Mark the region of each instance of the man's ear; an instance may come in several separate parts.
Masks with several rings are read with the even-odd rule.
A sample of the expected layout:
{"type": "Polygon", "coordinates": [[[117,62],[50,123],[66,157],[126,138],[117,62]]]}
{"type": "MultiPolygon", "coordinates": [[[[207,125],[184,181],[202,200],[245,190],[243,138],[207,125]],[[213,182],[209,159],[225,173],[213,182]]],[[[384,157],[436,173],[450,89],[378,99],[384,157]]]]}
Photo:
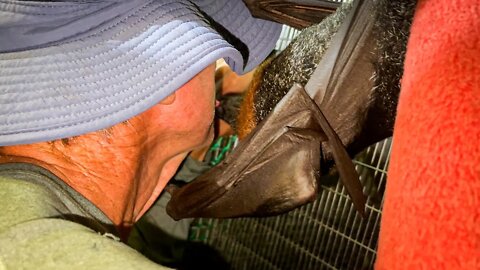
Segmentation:
{"type": "Polygon", "coordinates": [[[161,99],[160,104],[165,105],[170,105],[175,101],[176,97],[176,93],[174,92],[168,96],[162,100],[161,99]]]}

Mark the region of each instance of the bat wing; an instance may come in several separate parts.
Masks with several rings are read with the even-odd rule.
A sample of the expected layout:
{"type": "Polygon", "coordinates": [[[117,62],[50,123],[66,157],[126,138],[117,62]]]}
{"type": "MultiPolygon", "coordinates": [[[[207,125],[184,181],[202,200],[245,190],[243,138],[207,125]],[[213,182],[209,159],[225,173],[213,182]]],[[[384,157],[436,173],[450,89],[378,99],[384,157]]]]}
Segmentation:
{"type": "MultiPolygon", "coordinates": [[[[321,111],[301,86],[295,85],[277,105],[273,112],[244,140],[237,147],[223,162],[184,187],[172,191],[172,197],[167,206],[167,213],[175,219],[191,217],[215,217],[219,218],[249,216],[268,216],[286,212],[315,199],[318,189],[319,166],[321,162],[320,144],[331,136],[330,131],[325,134],[321,116],[321,111]]],[[[336,153],[343,153],[335,155],[337,162],[354,167],[344,148],[338,145],[338,138],[332,145],[336,153]]],[[[358,181],[358,176],[354,170],[350,170],[344,175],[348,181],[358,181]]]]}
{"type": "MultiPolygon", "coordinates": [[[[396,57],[386,52],[378,28],[378,2],[369,0],[356,0],[352,5],[352,12],[345,18],[336,35],[332,37],[331,43],[305,87],[306,91],[315,100],[346,147],[351,156],[355,155],[368,146],[392,135],[399,92],[399,78],[393,78],[393,74],[402,74],[401,68],[391,68],[398,65],[396,57]],[[387,77],[389,86],[379,81],[380,77],[387,77]]],[[[326,156],[330,156],[330,151],[324,147],[323,152],[326,156]]],[[[401,51],[401,46],[397,45],[397,46],[401,51]]]]}
{"type": "MultiPolygon", "coordinates": [[[[319,174],[323,145],[327,145],[326,149],[335,162],[342,180],[357,210],[363,215],[366,198],[353,164],[339,137],[326,118],[340,119],[342,114],[325,116],[317,103],[321,105],[326,97],[319,98],[323,90],[329,91],[332,80],[337,80],[336,74],[341,72],[335,63],[344,63],[345,53],[351,43],[348,34],[352,29],[352,22],[359,18],[359,12],[368,10],[362,1],[356,1],[352,12],[340,28],[332,45],[338,50],[329,52],[314,73],[311,82],[307,83],[307,92],[301,85],[294,85],[273,110],[236,149],[227,159],[194,181],[181,188],[172,191],[172,197],[167,207],[167,212],[175,219],[191,217],[213,217],[266,216],[286,212],[313,200],[317,195],[319,174]],[[330,71],[323,75],[317,75],[326,68],[330,71]]],[[[362,36],[358,34],[352,36],[362,36]]]]}
{"type": "Polygon", "coordinates": [[[301,29],[320,22],[327,16],[335,11],[339,7],[341,3],[329,1],[315,0],[290,0],[286,1],[274,0],[244,0],[244,2],[255,17],[270,20],[289,25],[296,28],[301,29]]]}

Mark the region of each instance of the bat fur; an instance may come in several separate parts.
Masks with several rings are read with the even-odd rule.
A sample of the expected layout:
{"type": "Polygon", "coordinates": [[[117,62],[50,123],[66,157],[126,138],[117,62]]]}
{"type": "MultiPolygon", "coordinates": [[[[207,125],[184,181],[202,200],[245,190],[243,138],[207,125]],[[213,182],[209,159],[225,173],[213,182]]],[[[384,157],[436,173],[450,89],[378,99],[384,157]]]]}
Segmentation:
{"type": "Polygon", "coordinates": [[[367,146],[391,135],[393,126],[408,32],[415,5],[413,1],[400,3],[381,0],[373,0],[361,5],[362,15],[357,17],[352,29],[360,31],[351,31],[343,52],[338,57],[324,93],[317,91],[312,99],[301,93],[302,87],[291,88],[296,83],[305,84],[319,63],[350,6],[346,5],[320,25],[304,30],[286,50],[263,69],[260,87],[254,91],[251,99],[246,98],[253,110],[252,116],[259,128],[241,144],[233,154],[217,167],[181,189],[174,191],[166,211],[175,218],[194,217],[226,217],[276,214],[291,210],[313,199],[318,186],[314,175],[321,166],[321,174],[325,174],[325,168],[331,168],[339,147],[332,147],[332,139],[326,139],[325,134],[332,134],[323,127],[319,129],[317,115],[324,114],[352,156],[367,146]],[[396,31],[404,31],[392,40],[392,34],[396,31]],[[288,92],[288,99],[281,99],[288,92]],[[276,113],[270,114],[274,107],[276,113]]]}
{"type": "MultiPolygon", "coordinates": [[[[375,17],[372,33],[374,47],[369,53],[371,57],[371,73],[362,75],[370,77],[372,90],[367,98],[361,111],[341,112],[347,114],[351,114],[353,118],[350,122],[356,125],[357,129],[349,127],[352,134],[347,134],[352,138],[346,139],[340,131],[339,136],[345,144],[348,152],[352,157],[369,145],[392,135],[402,73],[407,41],[416,2],[415,0],[400,1],[374,0],[375,11],[370,15],[375,17]]],[[[318,24],[305,29],[292,41],[290,45],[266,66],[259,70],[255,77],[259,82],[254,82],[246,94],[252,96],[243,103],[240,110],[237,129],[241,138],[247,134],[271,112],[278,102],[288,91],[295,82],[304,85],[308,81],[327,49],[333,36],[350,8],[351,4],[343,4],[337,11],[318,24]],[[250,116],[245,112],[250,110],[250,116]]],[[[333,165],[330,158],[326,157],[323,169],[328,169],[333,165]]],[[[339,129],[332,123],[334,130],[339,129]]]]}

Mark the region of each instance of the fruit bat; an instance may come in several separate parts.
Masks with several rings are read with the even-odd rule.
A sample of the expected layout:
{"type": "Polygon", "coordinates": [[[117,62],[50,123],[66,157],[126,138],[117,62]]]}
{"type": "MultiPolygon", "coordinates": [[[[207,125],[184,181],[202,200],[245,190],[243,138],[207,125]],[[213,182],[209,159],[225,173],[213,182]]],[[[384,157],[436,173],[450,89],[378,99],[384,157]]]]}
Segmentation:
{"type": "MultiPolygon", "coordinates": [[[[382,44],[383,32],[391,33],[378,21],[389,22],[388,5],[379,5],[377,1],[355,1],[351,9],[348,5],[342,6],[343,13],[334,14],[338,19],[326,27],[336,34],[323,38],[325,50],[317,48],[324,46],[315,40],[310,40],[312,35],[302,37],[292,43],[293,52],[286,48],[287,58],[277,57],[268,67],[260,88],[267,87],[266,91],[256,93],[254,116],[255,128],[225,161],[191,183],[179,189],[171,188],[172,198],[167,207],[167,212],[175,219],[190,217],[217,217],[266,216],[286,212],[315,199],[317,193],[319,176],[327,172],[334,161],[344,184],[357,210],[363,214],[365,198],[350,159],[351,156],[370,144],[391,135],[399,88],[396,84],[400,77],[392,80],[389,74],[378,76],[383,70],[391,71],[391,66],[396,67],[396,59],[402,59],[402,50],[398,50],[399,57],[381,57],[387,51],[382,44]],[[312,72],[305,72],[306,68],[290,66],[293,60],[311,61],[319,55],[321,60],[313,65],[312,72]],[[290,77],[295,77],[296,70],[302,70],[301,75],[311,75],[309,80],[299,80],[305,87],[297,85],[287,88],[290,77]],[[278,66],[284,69],[289,66],[293,73],[276,71],[278,66]],[[281,77],[281,83],[272,83],[276,80],[268,80],[269,76],[281,77]],[[304,54],[309,47],[304,44],[315,44],[312,53],[304,54]],[[393,88],[382,80],[392,81],[393,88]],[[386,63],[390,68],[384,69],[386,63]]],[[[406,37],[400,34],[400,49],[406,44],[406,37]]],[[[408,26],[411,20],[400,18],[408,26]]],[[[402,27],[407,30],[399,33],[405,34],[410,27],[402,27]]],[[[402,72],[389,72],[396,76],[402,72]]],[[[390,45],[389,50],[396,48],[390,45]]],[[[308,34],[308,28],[303,31],[308,34]]]]}
{"type": "Polygon", "coordinates": [[[334,155],[341,165],[347,168],[339,171],[345,172],[345,179],[353,179],[358,182],[346,181],[347,189],[353,191],[360,206],[365,203],[355,170],[349,157],[335,133],[331,128],[319,108],[300,85],[294,85],[287,95],[277,106],[274,112],[261,123],[253,133],[240,143],[236,150],[221,163],[205,174],[201,175],[190,184],[172,192],[172,198],[167,207],[167,211],[173,218],[178,219],[190,216],[218,217],[263,216],[278,214],[301,205],[314,199],[317,192],[317,180],[320,163],[320,142],[327,140],[332,143],[334,155]]]}

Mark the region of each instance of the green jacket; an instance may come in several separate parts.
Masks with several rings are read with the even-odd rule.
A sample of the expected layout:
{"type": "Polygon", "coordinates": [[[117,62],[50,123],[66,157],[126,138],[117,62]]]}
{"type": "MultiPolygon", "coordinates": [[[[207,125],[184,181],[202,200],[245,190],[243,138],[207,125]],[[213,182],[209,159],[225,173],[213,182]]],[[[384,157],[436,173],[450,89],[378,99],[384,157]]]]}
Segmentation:
{"type": "Polygon", "coordinates": [[[46,170],[29,164],[16,163],[0,165],[0,270],[7,269],[132,269],[166,269],[148,260],[142,255],[118,240],[111,222],[99,209],[62,181],[46,170]]]}

